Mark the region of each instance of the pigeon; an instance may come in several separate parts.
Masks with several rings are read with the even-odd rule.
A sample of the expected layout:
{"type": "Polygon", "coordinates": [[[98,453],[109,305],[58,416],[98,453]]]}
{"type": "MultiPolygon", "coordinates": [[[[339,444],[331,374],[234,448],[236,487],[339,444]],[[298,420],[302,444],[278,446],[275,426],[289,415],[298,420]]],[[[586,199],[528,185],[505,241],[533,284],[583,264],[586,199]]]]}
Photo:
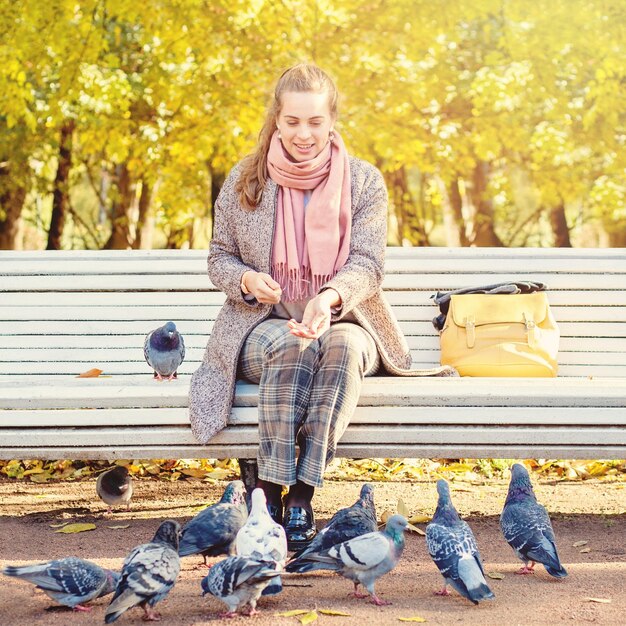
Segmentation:
{"type": "Polygon", "coordinates": [[[482,600],[495,598],[485,579],[482,563],[474,535],[468,524],[460,518],[451,501],[448,483],[442,479],[437,482],[439,498],[437,509],[431,522],[426,528],[426,540],[429,553],[444,578],[444,587],[435,595],[449,595],[446,585],[451,585],[456,591],[476,605],[482,600]]]}
{"type": "MultiPolygon", "coordinates": [[[[286,535],[284,528],[272,519],[267,509],[266,498],[262,489],[258,488],[253,490],[251,500],[252,504],[249,516],[246,522],[238,532],[236,538],[236,551],[239,556],[250,557],[257,560],[278,562],[283,569],[288,552],[286,535]]],[[[263,595],[274,595],[282,592],[282,583],[280,577],[276,577],[263,591],[263,595]]]]}
{"type": "Polygon", "coordinates": [[[324,528],[320,531],[306,548],[295,554],[286,567],[286,571],[291,572],[304,573],[309,571],[314,566],[307,559],[308,555],[324,551],[338,544],[368,533],[377,531],[378,527],[373,497],[373,487],[367,483],[362,486],[359,499],[351,506],[340,510],[335,514],[324,528]]]}
{"type": "Polygon", "coordinates": [[[342,576],[354,582],[354,596],[358,598],[364,598],[368,595],[358,592],[358,585],[362,584],[370,593],[372,603],[378,606],[382,606],[392,604],[376,596],[374,587],[376,580],[393,569],[398,562],[404,548],[404,531],[408,525],[406,518],[398,514],[394,514],[387,521],[385,530],[368,533],[341,543],[319,553],[309,553],[307,558],[311,565],[309,571],[324,569],[335,571],[342,576]]]}
{"type": "Polygon", "coordinates": [[[164,379],[171,380],[177,378],[177,370],[184,360],[185,354],[185,347],[182,335],[177,331],[176,326],[173,322],[168,322],[163,326],[156,329],[151,332],[146,336],[144,344],[144,355],[147,362],[154,371],[154,378],[160,381],[164,379]]]}
{"type": "Polygon", "coordinates": [[[257,614],[256,603],[263,590],[276,576],[282,568],[279,562],[259,560],[251,557],[237,556],[231,556],[212,566],[210,571],[201,582],[203,596],[209,593],[226,604],[228,608],[227,612],[220,614],[220,617],[233,617],[248,604],[249,609],[246,614],[250,616],[257,614]]]}
{"type": "Polygon", "coordinates": [[[557,579],[567,576],[567,572],[560,562],[555,543],[555,538],[549,516],[545,508],[537,502],[530,480],[528,472],[522,464],[513,464],[511,471],[511,479],[507,496],[500,520],[501,529],[506,540],[524,565],[517,573],[522,574],[533,574],[536,561],[542,563],[549,574],[557,579]]]}
{"type": "Polygon", "coordinates": [[[74,557],[66,558],[32,565],[16,566],[8,565],[3,570],[3,574],[24,579],[34,584],[37,588],[42,590],[51,598],[62,605],[70,607],[76,611],[88,611],[92,609],[82,605],[92,600],[109,594],[113,592],[120,578],[120,574],[100,567],[93,562],[74,557]]]}
{"type": "Polygon", "coordinates": [[[203,565],[207,565],[206,556],[230,555],[234,554],[236,535],[245,522],[248,514],[245,502],[245,488],[242,480],[231,481],[226,488],[220,501],[202,510],[184,526],[181,535],[179,550],[180,556],[200,554],[205,558],[203,565]]]}
{"type": "Polygon", "coordinates": [[[133,484],[127,468],[123,466],[115,466],[115,467],[100,474],[96,483],[96,491],[98,496],[109,506],[108,513],[112,511],[112,506],[126,504],[127,510],[130,506],[130,502],[133,492],[133,484]]]}
{"type": "Polygon", "coordinates": [[[177,551],[180,529],[178,522],[166,519],[159,527],[151,542],[137,546],[127,556],[122,567],[121,576],[116,588],[114,596],[105,613],[105,623],[111,623],[118,619],[125,611],[138,605],[144,609],[143,621],[158,621],[161,615],[152,608],[160,601],[165,598],[174,585],[180,569],[180,559],[177,551]]]}

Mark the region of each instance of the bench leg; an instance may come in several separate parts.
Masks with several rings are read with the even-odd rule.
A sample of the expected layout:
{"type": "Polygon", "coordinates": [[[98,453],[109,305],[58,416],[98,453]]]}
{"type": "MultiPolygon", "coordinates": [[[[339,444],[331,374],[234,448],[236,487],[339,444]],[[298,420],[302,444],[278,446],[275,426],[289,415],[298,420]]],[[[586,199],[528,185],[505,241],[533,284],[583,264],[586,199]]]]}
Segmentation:
{"type": "Polygon", "coordinates": [[[257,460],[255,459],[238,459],[240,470],[240,477],[244,484],[249,498],[256,485],[258,474],[257,460]]]}

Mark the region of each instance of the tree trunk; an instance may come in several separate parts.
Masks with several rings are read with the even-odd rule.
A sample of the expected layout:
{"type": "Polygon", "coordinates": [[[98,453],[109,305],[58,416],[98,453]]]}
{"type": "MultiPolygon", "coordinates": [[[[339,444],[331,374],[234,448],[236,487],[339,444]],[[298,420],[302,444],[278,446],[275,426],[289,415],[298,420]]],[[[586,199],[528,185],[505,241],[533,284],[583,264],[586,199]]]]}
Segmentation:
{"type": "Polygon", "coordinates": [[[133,249],[141,249],[144,242],[145,235],[144,230],[146,226],[149,212],[152,194],[152,188],[145,179],[142,179],[141,190],[138,206],[138,218],[136,228],[136,236],[133,245],[133,249]]]}
{"type": "MultiPolygon", "coordinates": [[[[0,205],[5,215],[4,221],[0,221],[0,249],[9,250],[15,250],[17,247],[17,240],[21,218],[21,214],[26,194],[26,189],[21,186],[10,188],[0,195],[0,205]]],[[[0,170],[4,175],[5,170],[0,170]]]]}
{"type": "Polygon", "coordinates": [[[413,197],[409,188],[407,175],[405,167],[402,167],[394,172],[387,173],[387,178],[392,205],[397,218],[399,239],[401,244],[406,241],[417,246],[427,246],[429,244],[422,215],[417,214],[413,197]]]}
{"type": "Polygon", "coordinates": [[[442,180],[440,186],[442,195],[444,199],[444,213],[443,218],[446,234],[446,242],[448,246],[460,246],[465,247],[469,246],[469,242],[466,232],[466,227],[462,211],[463,202],[459,186],[459,178],[454,178],[446,188],[442,180]]]}
{"type": "Polygon", "coordinates": [[[58,162],[57,170],[54,183],[53,192],[52,214],[46,250],[60,250],[62,237],[69,205],[69,178],[72,162],[72,139],[75,126],[74,120],[66,120],[61,129],[58,162]]]}
{"type": "Polygon", "coordinates": [[[471,237],[471,244],[475,246],[504,247],[503,243],[496,233],[494,226],[494,212],[493,201],[487,195],[487,191],[489,168],[489,164],[485,162],[478,162],[474,170],[473,181],[473,187],[471,191],[471,196],[474,207],[474,216],[473,231],[471,237]]]}
{"type": "Polygon", "coordinates": [[[215,203],[218,197],[220,191],[225,181],[225,175],[222,173],[214,173],[213,170],[210,170],[211,176],[211,216],[210,214],[211,222],[211,228],[213,232],[214,218],[213,220],[215,203]]]}
{"type": "Polygon", "coordinates": [[[610,247],[621,248],[626,248],[626,221],[624,221],[619,224],[611,223],[611,229],[607,231],[608,238],[610,247]]]}
{"type": "Polygon", "coordinates": [[[560,204],[551,208],[549,217],[551,226],[554,236],[554,247],[560,248],[563,247],[572,247],[569,234],[569,228],[566,219],[564,203],[560,203],[560,204]]]}
{"type": "Polygon", "coordinates": [[[129,210],[132,202],[134,190],[126,164],[118,164],[115,169],[115,175],[117,191],[112,207],[112,231],[110,236],[105,244],[104,249],[127,249],[131,248],[131,243],[129,217],[129,210]]]}

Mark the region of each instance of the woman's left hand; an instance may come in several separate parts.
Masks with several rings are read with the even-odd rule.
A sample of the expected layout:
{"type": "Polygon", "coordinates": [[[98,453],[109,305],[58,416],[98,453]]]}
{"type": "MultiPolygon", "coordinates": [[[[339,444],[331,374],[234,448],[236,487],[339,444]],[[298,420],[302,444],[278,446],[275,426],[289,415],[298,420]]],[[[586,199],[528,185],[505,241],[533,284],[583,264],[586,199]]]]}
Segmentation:
{"type": "Polygon", "coordinates": [[[311,339],[316,339],[329,329],[331,318],[331,306],[336,306],[340,300],[339,296],[335,290],[331,289],[326,289],[308,302],[304,312],[302,321],[298,323],[295,319],[288,320],[288,326],[292,334],[301,337],[311,339]]]}

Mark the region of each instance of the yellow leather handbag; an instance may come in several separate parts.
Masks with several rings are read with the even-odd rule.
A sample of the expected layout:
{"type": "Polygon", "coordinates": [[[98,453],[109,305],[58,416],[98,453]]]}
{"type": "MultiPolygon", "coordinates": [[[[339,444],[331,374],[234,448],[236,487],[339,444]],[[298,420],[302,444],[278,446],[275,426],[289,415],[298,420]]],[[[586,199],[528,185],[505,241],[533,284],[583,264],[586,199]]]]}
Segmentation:
{"type": "Polygon", "coordinates": [[[462,376],[531,377],[553,377],[557,375],[557,358],[560,336],[558,327],[550,309],[546,293],[540,291],[526,294],[474,294],[452,295],[445,324],[440,333],[441,364],[454,366],[462,376]]]}

